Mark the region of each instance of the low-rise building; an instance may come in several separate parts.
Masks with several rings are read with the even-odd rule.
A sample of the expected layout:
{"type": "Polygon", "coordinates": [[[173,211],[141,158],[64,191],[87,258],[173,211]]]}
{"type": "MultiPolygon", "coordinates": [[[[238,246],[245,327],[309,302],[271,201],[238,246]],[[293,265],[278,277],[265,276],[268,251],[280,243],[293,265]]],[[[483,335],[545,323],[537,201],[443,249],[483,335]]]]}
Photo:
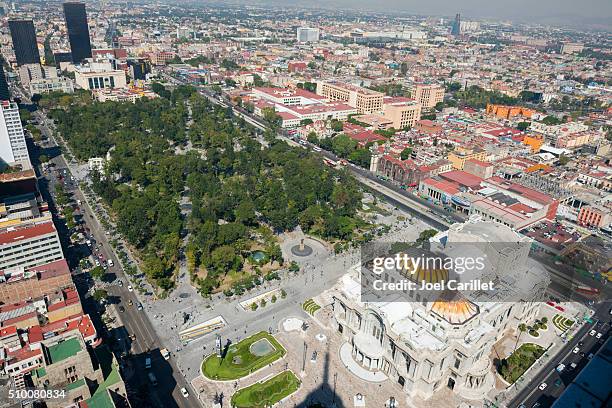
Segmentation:
{"type": "Polygon", "coordinates": [[[383,113],[384,117],[392,122],[392,127],[396,129],[413,128],[419,119],[420,121],[421,111],[421,104],[409,98],[396,97],[394,98],[384,98],[383,113]]]}
{"type": "Polygon", "coordinates": [[[43,94],[51,92],[61,92],[70,94],[74,92],[74,85],[73,81],[69,78],[63,77],[57,77],[53,78],[43,78],[37,79],[30,81],[29,89],[32,95],[37,94],[43,94]]]}
{"type": "Polygon", "coordinates": [[[350,106],[356,108],[359,114],[380,113],[383,109],[383,103],[384,95],[383,93],[350,84],[334,81],[317,81],[317,94],[325,97],[332,101],[344,101],[350,106]]]}
{"type": "Polygon", "coordinates": [[[438,84],[434,84],[416,83],[410,87],[411,98],[420,103],[423,108],[430,109],[435,107],[438,103],[443,102],[444,98],[444,87],[438,84]]]}

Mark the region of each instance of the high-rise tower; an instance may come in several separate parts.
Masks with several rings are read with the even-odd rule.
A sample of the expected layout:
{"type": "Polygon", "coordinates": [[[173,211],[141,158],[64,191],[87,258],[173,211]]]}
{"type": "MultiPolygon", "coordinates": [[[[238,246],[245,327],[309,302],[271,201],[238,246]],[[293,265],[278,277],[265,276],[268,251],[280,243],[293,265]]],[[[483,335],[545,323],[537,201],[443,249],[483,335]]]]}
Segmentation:
{"type": "Polygon", "coordinates": [[[8,21],[16,59],[18,65],[31,64],[40,64],[40,58],[34,25],[32,20],[18,19],[12,19],[8,21]]]}
{"type": "Polygon", "coordinates": [[[84,3],[76,2],[68,2],[63,4],[64,11],[69,40],[72,56],[73,63],[78,64],[82,62],[86,58],[91,58],[92,54],[85,5],[84,3]]]}
{"type": "Polygon", "coordinates": [[[457,36],[461,35],[461,28],[460,15],[461,14],[457,13],[451,29],[451,33],[452,35],[457,36]]]}

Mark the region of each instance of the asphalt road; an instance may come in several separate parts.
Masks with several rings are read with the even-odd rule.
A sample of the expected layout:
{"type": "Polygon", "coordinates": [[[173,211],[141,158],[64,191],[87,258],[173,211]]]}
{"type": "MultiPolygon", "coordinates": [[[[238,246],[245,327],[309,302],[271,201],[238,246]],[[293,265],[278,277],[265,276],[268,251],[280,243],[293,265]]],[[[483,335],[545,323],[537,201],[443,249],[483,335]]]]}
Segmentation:
{"type": "Polygon", "coordinates": [[[592,318],[594,323],[584,325],[571,340],[567,342],[561,350],[541,368],[528,385],[523,388],[512,400],[507,406],[512,408],[517,407],[550,407],[563,391],[573,380],[587,363],[589,354],[596,353],[610,333],[609,315],[610,301],[599,304],[592,318]],[[562,362],[567,367],[560,373],[555,370],[562,362]],[[595,335],[589,335],[592,330],[603,335],[598,340],[595,335]],[[574,347],[579,347],[579,353],[573,353],[574,347]],[[570,368],[572,363],[578,364],[575,369],[570,368]],[[546,387],[542,390],[538,388],[545,383],[546,387]]]}
{"type": "MultiPolygon", "coordinates": [[[[128,280],[120,266],[119,261],[107,240],[106,234],[95,217],[76,181],[71,181],[70,168],[63,156],[59,155],[50,159],[59,174],[67,174],[63,183],[68,191],[72,193],[75,201],[79,199],[82,203],[80,207],[85,227],[89,229],[89,234],[99,246],[96,256],[100,255],[106,260],[112,259],[115,267],[109,267],[108,273],[113,273],[124,282],[124,286],[112,285],[107,288],[108,292],[125,308],[125,312],[121,313],[121,317],[128,335],[134,335],[136,340],[120,339],[128,343],[129,350],[133,356],[128,364],[135,371],[136,387],[141,388],[148,385],[150,398],[155,405],[161,408],[172,407],[199,407],[200,405],[192,391],[187,399],[181,395],[180,388],[191,389],[171,358],[167,361],[162,358],[159,352],[161,343],[147,317],[146,313],[137,310],[136,306],[139,302],[134,291],[128,291],[128,280]],[[152,370],[158,381],[158,385],[154,387],[149,384],[144,367],[145,356],[150,354],[152,358],[152,370]],[[129,306],[130,299],[134,306],[129,306]]],[[[40,123],[39,127],[48,140],[42,147],[51,150],[56,149],[57,145],[49,127],[53,125],[41,112],[37,111],[33,115],[40,123]]],[[[46,178],[50,193],[53,197],[54,187],[59,181],[54,170],[41,174],[46,178]]]]}

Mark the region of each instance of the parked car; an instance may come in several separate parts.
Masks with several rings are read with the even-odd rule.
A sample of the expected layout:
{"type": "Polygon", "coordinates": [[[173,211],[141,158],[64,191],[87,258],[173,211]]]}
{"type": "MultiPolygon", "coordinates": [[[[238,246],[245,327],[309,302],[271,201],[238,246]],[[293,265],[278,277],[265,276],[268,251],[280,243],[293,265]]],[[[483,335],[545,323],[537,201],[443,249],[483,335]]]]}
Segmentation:
{"type": "Polygon", "coordinates": [[[547,386],[547,384],[546,383],[543,383],[538,387],[540,391],[544,390],[547,386]]]}
{"type": "Polygon", "coordinates": [[[127,288],[129,292],[133,292],[133,287],[130,285],[129,284],[127,288]]]}
{"type": "Polygon", "coordinates": [[[182,387],[181,390],[181,394],[183,394],[183,397],[188,398],[189,398],[189,391],[184,387],[182,387]]]}
{"type": "Polygon", "coordinates": [[[575,347],[573,350],[574,355],[575,354],[578,354],[580,350],[580,349],[579,347],[575,347]]]}

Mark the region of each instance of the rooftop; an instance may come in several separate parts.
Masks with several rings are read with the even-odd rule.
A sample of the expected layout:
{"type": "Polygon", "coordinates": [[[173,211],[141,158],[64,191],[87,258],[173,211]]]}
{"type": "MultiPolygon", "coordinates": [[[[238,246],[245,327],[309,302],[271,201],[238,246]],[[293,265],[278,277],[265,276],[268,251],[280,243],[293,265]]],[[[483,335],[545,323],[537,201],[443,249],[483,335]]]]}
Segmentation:
{"type": "Polygon", "coordinates": [[[49,356],[51,361],[50,360],[50,365],[64,360],[75,355],[82,350],[81,344],[75,336],[71,338],[60,342],[52,346],[48,347],[49,356]]]}

